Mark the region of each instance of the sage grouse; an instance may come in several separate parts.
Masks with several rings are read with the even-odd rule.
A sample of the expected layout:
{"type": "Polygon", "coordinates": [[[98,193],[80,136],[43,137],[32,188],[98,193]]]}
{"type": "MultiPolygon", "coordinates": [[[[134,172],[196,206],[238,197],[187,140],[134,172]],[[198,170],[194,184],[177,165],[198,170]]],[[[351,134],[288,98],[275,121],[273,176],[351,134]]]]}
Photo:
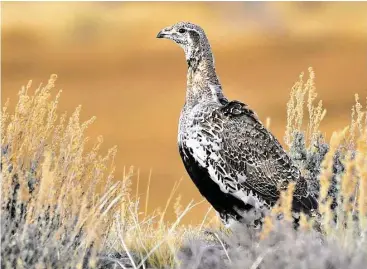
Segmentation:
{"type": "Polygon", "coordinates": [[[228,101],[223,94],[221,85],[215,70],[213,55],[207,38],[201,27],[188,22],[181,22],[165,28],[158,33],[157,38],[164,38],[172,40],[183,48],[188,66],[186,98],[179,120],[178,141],[179,151],[186,169],[191,178],[201,193],[215,209],[224,223],[229,226],[233,221],[242,221],[247,212],[264,212],[264,208],[269,208],[275,204],[280,195],[280,191],[287,188],[289,182],[295,182],[295,188],[293,200],[293,208],[294,212],[302,211],[308,213],[313,209],[317,208],[317,200],[309,194],[307,180],[302,177],[298,169],[277,140],[264,126],[253,111],[245,104],[238,101],[228,101]]]}

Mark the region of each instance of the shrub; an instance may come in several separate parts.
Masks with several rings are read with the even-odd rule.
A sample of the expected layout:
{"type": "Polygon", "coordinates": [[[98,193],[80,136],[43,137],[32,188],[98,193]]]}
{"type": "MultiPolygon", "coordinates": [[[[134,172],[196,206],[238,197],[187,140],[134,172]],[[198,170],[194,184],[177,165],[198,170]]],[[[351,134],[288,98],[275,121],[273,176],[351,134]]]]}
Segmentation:
{"type": "Polygon", "coordinates": [[[7,113],[8,101],[2,109],[1,171],[2,175],[1,199],[1,237],[2,241],[1,252],[1,268],[82,268],[94,263],[96,254],[108,234],[112,221],[111,217],[121,199],[120,191],[124,181],[113,183],[114,158],[117,148],[112,148],[104,157],[98,154],[102,142],[100,138],[90,151],[86,151],[85,145],[88,139],[84,134],[85,129],[93,122],[94,117],[83,123],[79,123],[80,107],[77,108],[66,123],[66,113],[58,117],[57,110],[58,101],[61,91],[57,94],[55,99],[51,101],[51,93],[57,76],[53,75],[45,86],[40,85],[32,96],[30,93],[31,83],[21,89],[18,103],[12,116],[7,113]],[[106,183],[101,191],[100,181],[106,183]]]}
{"type": "Polygon", "coordinates": [[[319,201],[319,211],[312,218],[301,214],[298,229],[294,229],[291,223],[292,185],[281,195],[281,199],[265,218],[262,229],[258,230],[239,224],[229,231],[223,227],[210,209],[199,226],[185,226],[180,224],[182,217],[195,205],[192,201],[183,209],[178,195],[173,206],[177,216],[176,222],[166,222],[165,214],[174,199],[179,184],[175,185],[164,209],[152,213],[142,212],[139,197],[133,194],[130,188],[133,170],[127,170],[119,180],[114,178],[116,147],[111,148],[104,156],[99,153],[103,137],[98,137],[96,143],[88,148],[85,132],[94,119],[81,123],[79,119],[81,109],[80,105],[68,119],[66,113],[58,116],[57,109],[60,92],[51,100],[56,76],[52,75],[45,87],[41,85],[31,95],[31,82],[20,90],[18,102],[12,115],[7,112],[8,102],[2,107],[1,124],[1,267],[6,268],[183,268],[187,269],[218,268],[364,268],[367,260],[367,114],[356,95],[350,125],[342,130],[333,134],[329,142],[321,134],[319,127],[326,114],[321,101],[314,105],[317,96],[314,82],[315,76],[311,68],[308,80],[304,83],[302,74],[292,89],[287,108],[288,121],[286,129],[285,140],[290,155],[308,181],[312,191],[319,201]],[[308,113],[308,121],[303,120],[308,113]]]}

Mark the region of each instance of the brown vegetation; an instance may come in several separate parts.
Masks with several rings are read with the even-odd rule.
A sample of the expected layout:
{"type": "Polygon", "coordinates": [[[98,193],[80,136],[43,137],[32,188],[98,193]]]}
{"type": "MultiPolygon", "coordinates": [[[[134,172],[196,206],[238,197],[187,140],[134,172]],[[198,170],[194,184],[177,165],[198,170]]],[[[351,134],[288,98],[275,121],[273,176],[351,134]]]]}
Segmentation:
{"type": "MultiPolygon", "coordinates": [[[[178,183],[174,188],[163,210],[158,209],[151,213],[142,208],[139,194],[131,190],[132,170],[125,171],[122,178],[114,179],[116,149],[112,148],[104,155],[100,155],[102,139],[98,138],[90,150],[85,149],[89,139],[84,134],[94,118],[81,123],[79,106],[67,120],[66,114],[59,115],[57,110],[60,93],[52,94],[56,78],[54,74],[45,86],[39,86],[32,94],[31,83],[21,89],[18,95],[19,99],[13,113],[9,113],[7,104],[3,107],[1,116],[2,156],[1,163],[2,175],[1,202],[2,210],[2,264],[8,269],[30,265],[42,268],[92,268],[104,262],[119,264],[130,263],[135,269],[148,263],[153,268],[174,267],[180,263],[175,254],[187,240],[204,240],[210,244],[217,242],[224,251],[227,258],[231,260],[221,233],[222,228],[212,212],[201,216],[202,225],[181,225],[182,218],[196,205],[192,201],[184,209],[176,194],[178,183]],[[175,222],[167,222],[166,213],[174,199],[175,222]],[[113,258],[110,253],[124,253],[125,258],[113,258]]],[[[320,215],[309,219],[301,215],[301,230],[311,230],[316,222],[327,240],[338,240],[342,246],[349,246],[362,239],[367,227],[367,106],[363,106],[356,95],[350,125],[342,131],[333,133],[328,151],[321,161],[319,176],[320,186],[320,215]],[[340,191],[330,195],[330,187],[335,177],[340,191]],[[346,170],[335,174],[336,158],[346,170]],[[338,201],[335,209],[330,208],[334,198],[338,201]]],[[[288,126],[285,138],[292,152],[305,149],[309,155],[319,150],[320,134],[318,127],[324,114],[320,102],[314,108],[313,103],[316,97],[313,72],[310,68],[310,76],[305,84],[302,76],[292,89],[288,109],[288,126]],[[294,149],[294,138],[299,133],[304,133],[308,142],[304,149],[294,149]],[[309,114],[307,128],[301,127],[305,116],[304,107],[306,103],[309,114]]],[[[288,189],[272,212],[276,214],[267,216],[261,237],[263,241],[272,234],[278,223],[275,219],[281,212],[285,216],[283,224],[291,220],[290,209],[292,188],[288,189]]],[[[304,172],[311,171],[309,167],[304,167],[304,172]]]]}

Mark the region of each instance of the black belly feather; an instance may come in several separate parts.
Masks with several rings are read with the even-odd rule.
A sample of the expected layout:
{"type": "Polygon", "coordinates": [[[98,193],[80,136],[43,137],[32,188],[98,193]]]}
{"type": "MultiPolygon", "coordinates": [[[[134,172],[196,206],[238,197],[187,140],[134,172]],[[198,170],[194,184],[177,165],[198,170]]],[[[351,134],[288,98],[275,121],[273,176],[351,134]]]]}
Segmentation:
{"type": "Polygon", "coordinates": [[[224,193],[217,184],[211,179],[207,169],[201,166],[194,158],[190,153],[188,148],[182,145],[179,145],[179,151],[185,167],[189,175],[201,194],[204,196],[213,207],[220,215],[222,218],[226,218],[230,217],[240,221],[243,217],[237,212],[243,212],[251,210],[253,208],[252,205],[246,204],[241,200],[228,193],[224,193]]]}

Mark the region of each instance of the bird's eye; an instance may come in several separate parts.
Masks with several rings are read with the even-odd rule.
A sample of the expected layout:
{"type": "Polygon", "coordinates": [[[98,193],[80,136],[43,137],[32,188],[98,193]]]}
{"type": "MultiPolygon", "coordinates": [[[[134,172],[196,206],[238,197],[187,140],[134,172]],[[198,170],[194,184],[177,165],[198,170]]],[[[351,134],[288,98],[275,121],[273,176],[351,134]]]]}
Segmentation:
{"type": "Polygon", "coordinates": [[[177,31],[180,33],[185,33],[187,31],[183,28],[181,28],[177,31]]]}

